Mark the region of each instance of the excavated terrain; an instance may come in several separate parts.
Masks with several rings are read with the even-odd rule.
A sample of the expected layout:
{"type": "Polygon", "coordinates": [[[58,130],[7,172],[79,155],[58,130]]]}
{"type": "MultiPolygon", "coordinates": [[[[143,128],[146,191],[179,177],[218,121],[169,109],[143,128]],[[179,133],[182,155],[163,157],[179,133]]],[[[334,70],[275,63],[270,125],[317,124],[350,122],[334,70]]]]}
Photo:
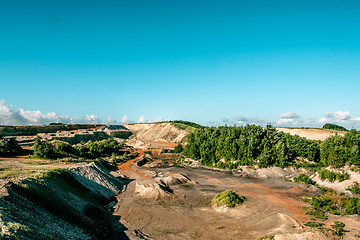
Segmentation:
{"type": "Polygon", "coordinates": [[[180,128],[171,123],[140,123],[136,124],[129,124],[123,125],[128,129],[134,134],[127,140],[126,144],[133,147],[137,149],[158,148],[171,148],[175,146],[179,143],[184,144],[186,140],[186,136],[189,134],[189,130],[180,128]]]}
{"type": "MultiPolygon", "coordinates": [[[[45,160],[35,160],[19,158],[5,158],[0,161],[0,168],[13,169],[15,178],[11,180],[1,180],[0,201],[0,216],[1,238],[10,239],[180,239],[260,239],[266,236],[275,240],[309,239],[337,239],[328,232],[313,229],[304,225],[312,219],[302,208],[310,205],[300,199],[304,196],[313,196],[323,194],[322,190],[314,186],[285,181],[302,173],[309,174],[308,170],[291,168],[282,169],[274,167],[261,169],[245,167],[240,170],[217,170],[203,167],[196,161],[188,160],[188,165],[179,165],[176,161],[179,155],[161,153],[162,148],[171,148],[180,143],[185,144],[188,132],[170,123],[153,123],[151,124],[130,124],[126,126],[134,135],[126,142],[137,150],[139,156],[120,165],[114,169],[97,162],[61,166],[61,163],[50,164],[45,160]],[[212,206],[213,197],[226,190],[231,190],[247,199],[244,203],[233,208],[212,206]],[[66,168],[65,173],[49,175],[40,175],[54,167],[66,168]],[[17,169],[29,172],[27,176],[17,176],[17,169]],[[35,168],[41,178],[32,175],[35,168]],[[30,161],[37,162],[37,166],[32,165],[30,161]]],[[[340,216],[327,214],[328,218],[325,222],[327,229],[335,221],[345,222],[348,232],[342,239],[357,239],[360,227],[360,215],[340,216]]],[[[360,179],[359,173],[351,172],[350,179],[341,183],[328,183],[319,180],[316,174],[311,178],[321,186],[330,187],[340,192],[347,194],[346,188],[355,181],[360,179]]],[[[307,138],[325,138],[322,132],[311,136],[307,138]]],[[[334,133],[327,133],[327,137],[334,133]]]]}

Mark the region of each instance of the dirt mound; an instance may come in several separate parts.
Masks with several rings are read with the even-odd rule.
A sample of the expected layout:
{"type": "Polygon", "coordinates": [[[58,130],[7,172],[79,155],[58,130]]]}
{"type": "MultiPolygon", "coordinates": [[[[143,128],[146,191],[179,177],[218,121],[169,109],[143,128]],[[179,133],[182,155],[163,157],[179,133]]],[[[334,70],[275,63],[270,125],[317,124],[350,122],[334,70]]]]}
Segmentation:
{"type": "Polygon", "coordinates": [[[292,135],[297,135],[301,137],[303,137],[310,140],[319,140],[323,141],[330,137],[337,135],[343,136],[346,134],[343,132],[336,131],[325,129],[315,129],[311,128],[307,129],[297,128],[290,128],[276,127],[277,131],[282,131],[280,132],[288,133],[292,135]]]}
{"type": "Polygon", "coordinates": [[[121,192],[124,186],[124,182],[110,174],[110,172],[99,162],[93,162],[84,166],[78,167],[69,168],[68,171],[71,175],[83,185],[88,188],[97,193],[107,198],[113,197],[115,195],[121,192]]]}
{"type": "Polygon", "coordinates": [[[159,199],[163,198],[170,197],[173,192],[173,190],[166,185],[165,184],[157,183],[150,183],[142,184],[137,182],[135,188],[135,194],[142,197],[152,199],[159,199]]]}
{"type": "Polygon", "coordinates": [[[180,128],[176,126],[171,123],[140,123],[136,124],[129,124],[123,125],[133,133],[133,136],[128,139],[127,144],[139,149],[154,148],[159,148],[163,147],[167,148],[176,146],[176,144],[180,143],[184,143],[187,135],[189,134],[189,130],[185,130],[180,128]]]}
{"type": "Polygon", "coordinates": [[[180,173],[181,174],[174,174],[163,177],[159,179],[160,182],[164,184],[169,186],[174,185],[182,184],[186,184],[191,183],[189,184],[194,184],[197,182],[192,181],[190,178],[185,175],[180,173]]]}

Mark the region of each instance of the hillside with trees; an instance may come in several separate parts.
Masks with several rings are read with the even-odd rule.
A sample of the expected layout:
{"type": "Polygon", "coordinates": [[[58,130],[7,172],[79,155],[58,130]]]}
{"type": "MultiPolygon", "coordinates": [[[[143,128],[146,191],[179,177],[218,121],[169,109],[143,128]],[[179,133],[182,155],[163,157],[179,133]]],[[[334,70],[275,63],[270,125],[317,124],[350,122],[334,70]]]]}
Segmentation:
{"type": "Polygon", "coordinates": [[[348,131],[347,129],[342,126],[336,125],[337,124],[326,123],[323,127],[323,129],[335,130],[340,131],[348,131]]]}

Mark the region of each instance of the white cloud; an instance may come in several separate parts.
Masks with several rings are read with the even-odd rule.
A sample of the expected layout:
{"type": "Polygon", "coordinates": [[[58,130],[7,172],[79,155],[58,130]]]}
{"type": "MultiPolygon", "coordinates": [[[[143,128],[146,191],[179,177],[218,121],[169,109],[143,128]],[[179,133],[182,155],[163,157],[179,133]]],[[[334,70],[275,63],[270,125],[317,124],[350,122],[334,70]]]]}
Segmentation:
{"type": "Polygon", "coordinates": [[[128,123],[128,117],[125,115],[124,115],[121,120],[121,121],[123,124],[128,123]]]}
{"type": "Polygon", "coordinates": [[[157,122],[162,122],[164,120],[160,117],[159,117],[154,121],[157,122]]]}
{"type": "Polygon", "coordinates": [[[281,119],[299,119],[300,117],[297,113],[293,112],[289,112],[285,113],[281,113],[280,116],[281,119]]]}
{"type": "Polygon", "coordinates": [[[65,116],[60,116],[54,112],[51,112],[43,114],[38,110],[25,110],[21,108],[15,110],[12,105],[6,104],[5,100],[0,100],[0,125],[41,125],[48,124],[53,122],[70,123],[102,123],[101,119],[100,119],[94,114],[90,115],[86,115],[82,118],[73,117],[65,116]]]}
{"type": "Polygon", "coordinates": [[[319,123],[324,123],[328,122],[328,119],[327,119],[323,117],[319,119],[319,123]]]}
{"type": "Polygon", "coordinates": [[[138,120],[139,123],[144,123],[145,121],[145,120],[144,116],[140,116],[138,120]]]}
{"type": "Polygon", "coordinates": [[[281,126],[288,127],[293,126],[297,126],[301,124],[303,124],[303,122],[301,118],[297,113],[293,112],[285,112],[287,113],[282,113],[280,114],[280,118],[276,123],[276,125],[281,126]]]}
{"type": "Polygon", "coordinates": [[[257,117],[248,118],[241,115],[238,115],[231,118],[223,118],[221,119],[221,123],[215,122],[208,122],[209,125],[213,126],[220,125],[224,124],[230,126],[236,125],[237,126],[250,125],[254,124],[257,125],[264,126],[268,123],[271,123],[268,120],[257,117]]]}
{"type": "Polygon", "coordinates": [[[106,123],[111,124],[116,124],[117,122],[117,120],[111,117],[107,117],[106,119],[106,123]]]}
{"type": "Polygon", "coordinates": [[[338,111],[336,112],[325,112],[325,117],[322,117],[319,121],[320,124],[329,123],[338,124],[343,126],[347,128],[360,128],[360,117],[356,117],[351,115],[350,111],[338,111]]]}

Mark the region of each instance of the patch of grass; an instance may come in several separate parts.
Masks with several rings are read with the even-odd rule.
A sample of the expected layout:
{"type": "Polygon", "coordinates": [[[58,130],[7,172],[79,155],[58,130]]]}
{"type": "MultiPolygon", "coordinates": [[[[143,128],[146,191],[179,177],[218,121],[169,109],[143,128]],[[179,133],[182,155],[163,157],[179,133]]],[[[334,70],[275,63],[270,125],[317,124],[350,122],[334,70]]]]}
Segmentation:
{"type": "Polygon", "coordinates": [[[246,199],[245,197],[241,196],[234,192],[230,190],[227,190],[223,192],[216,195],[213,199],[213,204],[217,205],[218,206],[235,207],[235,206],[243,203],[246,199]]]}
{"type": "Polygon", "coordinates": [[[268,236],[264,236],[257,239],[258,240],[273,240],[274,238],[274,236],[272,235],[266,235],[268,236]]]}
{"type": "Polygon", "coordinates": [[[182,123],[177,123],[173,122],[174,125],[184,130],[186,130],[186,129],[190,131],[190,132],[194,132],[197,128],[187,125],[186,125],[182,123]]]}
{"type": "Polygon", "coordinates": [[[11,167],[9,168],[1,168],[0,171],[0,179],[11,179],[20,177],[25,178],[35,177],[45,171],[46,170],[40,169],[26,169],[18,167],[11,167]]]}

